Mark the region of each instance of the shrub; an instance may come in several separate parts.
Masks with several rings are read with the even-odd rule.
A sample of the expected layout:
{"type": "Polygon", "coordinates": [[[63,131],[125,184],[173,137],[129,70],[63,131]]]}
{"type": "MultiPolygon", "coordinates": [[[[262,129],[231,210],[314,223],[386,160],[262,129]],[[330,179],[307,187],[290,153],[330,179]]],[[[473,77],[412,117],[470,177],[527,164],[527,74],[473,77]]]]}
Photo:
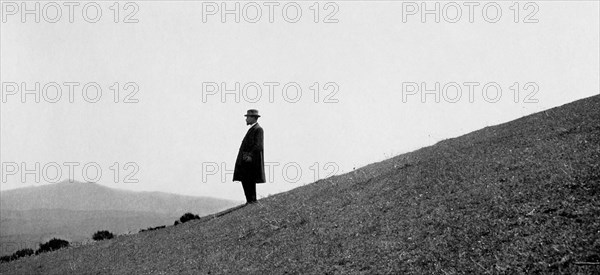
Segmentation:
{"type": "Polygon", "coordinates": [[[28,256],[30,256],[34,254],[34,253],[33,249],[27,248],[25,249],[23,249],[19,250],[13,254],[17,258],[28,256]]]}
{"type": "Polygon", "coordinates": [[[92,239],[97,241],[107,239],[111,239],[115,236],[112,233],[106,230],[102,230],[104,231],[98,231],[95,233],[93,235],[92,239]]]}
{"type": "Polygon", "coordinates": [[[12,256],[7,256],[9,255],[0,257],[0,262],[8,262],[12,260],[11,257],[12,256]]]}
{"type": "Polygon", "coordinates": [[[177,219],[174,223],[174,226],[178,225],[180,223],[177,219]]]}
{"type": "Polygon", "coordinates": [[[7,262],[15,260],[22,257],[29,256],[34,254],[34,252],[32,249],[28,248],[24,249],[19,250],[11,255],[8,255],[0,257],[0,262],[7,262]]]}
{"type": "Polygon", "coordinates": [[[140,232],[151,231],[161,229],[166,227],[166,225],[161,225],[163,226],[152,227],[148,227],[150,228],[140,230],[140,232]]]}
{"type": "Polygon", "coordinates": [[[189,213],[186,213],[182,216],[180,217],[179,221],[182,223],[184,223],[188,221],[196,219],[200,219],[201,218],[197,215],[194,215],[194,214],[187,212],[189,213]]]}
{"type": "Polygon", "coordinates": [[[56,250],[64,247],[68,247],[69,246],[69,242],[65,240],[54,238],[49,241],[45,243],[40,245],[39,249],[35,252],[37,254],[50,251],[56,250]]]}

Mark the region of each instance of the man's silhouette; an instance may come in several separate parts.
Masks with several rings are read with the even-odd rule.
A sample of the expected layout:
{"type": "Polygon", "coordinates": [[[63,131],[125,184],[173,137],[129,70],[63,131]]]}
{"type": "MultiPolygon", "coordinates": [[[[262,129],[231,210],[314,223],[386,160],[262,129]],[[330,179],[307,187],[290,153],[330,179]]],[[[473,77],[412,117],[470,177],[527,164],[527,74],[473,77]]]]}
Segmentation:
{"type": "Polygon", "coordinates": [[[244,191],[246,199],[248,204],[257,202],[256,195],[256,183],[265,183],[264,161],[263,154],[263,130],[257,122],[259,116],[258,111],[254,109],[247,110],[246,119],[246,124],[251,126],[250,127],[245,136],[240,147],[236,161],[233,178],[233,181],[241,181],[244,191]]]}

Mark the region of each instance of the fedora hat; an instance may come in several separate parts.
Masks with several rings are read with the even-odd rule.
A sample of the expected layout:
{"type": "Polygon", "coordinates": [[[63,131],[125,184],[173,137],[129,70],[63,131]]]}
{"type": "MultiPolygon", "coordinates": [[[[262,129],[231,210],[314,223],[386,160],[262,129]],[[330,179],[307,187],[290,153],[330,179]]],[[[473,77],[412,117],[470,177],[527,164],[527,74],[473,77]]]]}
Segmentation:
{"type": "Polygon", "coordinates": [[[249,116],[260,117],[259,113],[258,115],[258,110],[254,109],[249,109],[248,111],[247,109],[247,114],[243,115],[245,116],[249,116]]]}

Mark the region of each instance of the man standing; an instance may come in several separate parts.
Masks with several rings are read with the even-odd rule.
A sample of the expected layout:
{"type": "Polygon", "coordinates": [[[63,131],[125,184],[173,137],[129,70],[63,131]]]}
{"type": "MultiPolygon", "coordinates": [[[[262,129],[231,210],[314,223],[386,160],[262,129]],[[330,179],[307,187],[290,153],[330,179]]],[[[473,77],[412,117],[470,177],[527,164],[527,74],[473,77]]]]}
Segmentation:
{"type": "Polygon", "coordinates": [[[256,195],[256,183],[265,183],[264,161],[263,154],[263,130],[257,122],[259,117],[258,110],[250,109],[245,116],[246,118],[246,124],[251,126],[250,127],[243,140],[238,153],[234,170],[233,181],[241,181],[247,202],[249,204],[257,202],[256,195]]]}

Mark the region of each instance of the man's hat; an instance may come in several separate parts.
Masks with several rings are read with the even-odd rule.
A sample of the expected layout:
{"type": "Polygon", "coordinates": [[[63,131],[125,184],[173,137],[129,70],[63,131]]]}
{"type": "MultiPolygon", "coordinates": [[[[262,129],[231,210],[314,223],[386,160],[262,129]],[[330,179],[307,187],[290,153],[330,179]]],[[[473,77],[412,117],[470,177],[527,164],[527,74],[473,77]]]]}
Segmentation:
{"type": "Polygon", "coordinates": [[[249,109],[248,111],[247,109],[247,114],[244,116],[249,116],[260,117],[259,113],[258,115],[258,110],[254,109],[249,109]]]}

